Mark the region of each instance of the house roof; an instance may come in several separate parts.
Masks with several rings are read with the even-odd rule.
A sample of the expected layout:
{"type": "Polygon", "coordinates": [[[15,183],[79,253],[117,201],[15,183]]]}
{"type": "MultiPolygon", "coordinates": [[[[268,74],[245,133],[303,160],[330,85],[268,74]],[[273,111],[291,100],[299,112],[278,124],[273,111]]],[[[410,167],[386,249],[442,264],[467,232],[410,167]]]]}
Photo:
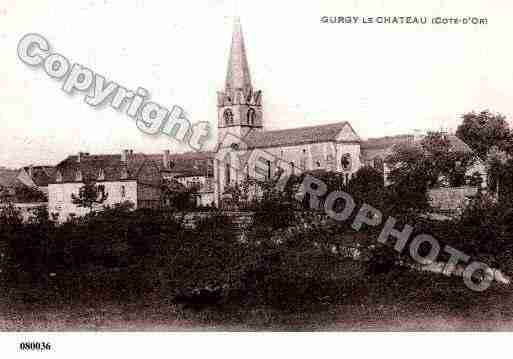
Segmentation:
{"type": "Polygon", "coordinates": [[[163,168],[163,155],[156,155],[160,156],[159,163],[162,170],[168,173],[172,173],[174,177],[189,177],[204,176],[213,177],[213,160],[216,155],[212,152],[185,152],[187,153],[173,154],[169,155],[170,164],[169,168],[163,168]]]}
{"type": "Polygon", "coordinates": [[[28,174],[32,172],[31,178],[35,185],[39,187],[46,187],[51,180],[55,172],[55,168],[52,166],[26,166],[22,168],[28,174]]]}
{"type": "MultiPolygon", "coordinates": [[[[413,135],[398,135],[396,136],[389,136],[378,138],[371,138],[362,142],[361,147],[362,151],[369,153],[374,153],[380,150],[385,150],[397,145],[419,145],[422,139],[422,137],[417,138],[413,135]]],[[[473,153],[473,150],[464,142],[456,136],[452,134],[448,134],[448,138],[450,143],[450,150],[456,152],[473,153]]]]}
{"type": "Polygon", "coordinates": [[[136,153],[128,154],[128,159],[127,163],[121,161],[121,154],[82,155],[79,163],[77,155],[69,156],[55,167],[52,174],[49,179],[52,184],[57,182],[56,178],[59,171],[62,176],[62,182],[75,182],[77,173],[80,170],[83,180],[97,180],[102,169],[105,181],[117,181],[122,180],[122,173],[126,169],[128,172],[128,179],[137,179],[142,167],[148,164],[154,166],[159,171],[171,173],[176,177],[185,176],[205,176],[208,168],[208,175],[213,177],[213,160],[214,154],[211,152],[191,152],[179,154],[169,154],[170,165],[168,169],[164,167],[164,154],[150,154],[136,153]]]}
{"type": "Polygon", "coordinates": [[[0,168],[0,187],[10,187],[14,185],[16,181],[17,173],[18,175],[18,171],[19,170],[3,168],[4,167],[0,168]]]}
{"type": "Polygon", "coordinates": [[[389,136],[377,138],[370,138],[366,140],[361,142],[361,149],[369,150],[380,149],[386,149],[394,145],[410,144],[414,144],[414,135],[399,135],[395,136],[389,136]]]}
{"type": "Polygon", "coordinates": [[[248,148],[256,148],[275,147],[297,145],[311,143],[335,141],[340,133],[346,126],[350,126],[348,121],[316,126],[312,126],[288,129],[269,131],[263,131],[253,130],[244,138],[244,142],[247,144],[248,148]]]}
{"type": "Polygon", "coordinates": [[[140,153],[128,155],[128,159],[127,163],[121,162],[121,154],[82,155],[79,162],[76,155],[69,156],[55,167],[55,171],[49,182],[57,182],[56,177],[59,172],[62,176],[62,182],[76,182],[76,173],[80,170],[83,180],[97,180],[102,169],[104,176],[104,181],[117,181],[122,180],[122,173],[125,168],[128,172],[128,179],[137,179],[140,169],[146,164],[156,165],[150,156],[140,153]]]}

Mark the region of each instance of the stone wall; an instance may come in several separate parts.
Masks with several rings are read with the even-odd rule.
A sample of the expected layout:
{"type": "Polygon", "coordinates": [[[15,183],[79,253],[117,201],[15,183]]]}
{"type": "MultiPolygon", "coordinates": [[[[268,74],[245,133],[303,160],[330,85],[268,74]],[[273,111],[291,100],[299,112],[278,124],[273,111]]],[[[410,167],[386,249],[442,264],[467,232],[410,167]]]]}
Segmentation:
{"type": "Polygon", "coordinates": [[[437,211],[451,213],[460,213],[468,204],[471,198],[477,195],[477,187],[467,186],[461,187],[443,188],[431,189],[427,192],[429,197],[431,206],[437,211]]]}

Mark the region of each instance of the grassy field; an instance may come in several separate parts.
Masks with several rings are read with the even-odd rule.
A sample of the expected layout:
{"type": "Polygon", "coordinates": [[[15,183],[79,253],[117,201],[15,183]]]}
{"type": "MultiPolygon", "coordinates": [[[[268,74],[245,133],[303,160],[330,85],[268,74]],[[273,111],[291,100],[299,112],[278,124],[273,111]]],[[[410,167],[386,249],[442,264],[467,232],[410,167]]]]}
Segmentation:
{"type": "Polygon", "coordinates": [[[4,331],[215,331],[359,331],[392,331],[513,330],[513,290],[508,287],[495,285],[483,293],[472,292],[465,287],[460,278],[449,278],[429,273],[408,272],[401,271],[364,278],[338,297],[335,303],[315,303],[299,309],[278,309],[272,306],[242,304],[233,301],[217,305],[194,309],[188,309],[173,303],[168,296],[157,293],[146,296],[138,301],[94,300],[75,299],[66,301],[50,300],[46,304],[14,302],[4,298],[1,306],[0,329],[4,331]]]}

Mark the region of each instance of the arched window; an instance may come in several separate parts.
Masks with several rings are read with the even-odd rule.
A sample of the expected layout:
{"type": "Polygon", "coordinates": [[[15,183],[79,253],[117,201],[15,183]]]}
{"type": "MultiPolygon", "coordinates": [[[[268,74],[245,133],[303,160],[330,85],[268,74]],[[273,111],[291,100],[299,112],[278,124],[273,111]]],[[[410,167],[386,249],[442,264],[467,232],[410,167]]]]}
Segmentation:
{"type": "Polygon", "coordinates": [[[254,125],[256,121],[256,113],[254,109],[252,108],[250,108],[247,113],[247,123],[251,125],[254,125]]]}
{"type": "Polygon", "coordinates": [[[230,185],[231,181],[230,170],[230,165],[231,164],[227,163],[225,165],[225,173],[226,185],[230,185]]]}
{"type": "Polygon", "coordinates": [[[98,176],[98,180],[104,180],[105,178],[105,174],[103,169],[101,167],[99,170],[98,176]]]}
{"type": "Polygon", "coordinates": [[[350,171],[351,169],[351,156],[348,152],[341,157],[341,165],[343,170],[346,171],[350,171]]]}
{"type": "Polygon", "coordinates": [[[223,114],[224,122],[225,120],[225,125],[228,126],[233,125],[234,119],[233,113],[232,113],[231,109],[226,109],[223,114]]]}

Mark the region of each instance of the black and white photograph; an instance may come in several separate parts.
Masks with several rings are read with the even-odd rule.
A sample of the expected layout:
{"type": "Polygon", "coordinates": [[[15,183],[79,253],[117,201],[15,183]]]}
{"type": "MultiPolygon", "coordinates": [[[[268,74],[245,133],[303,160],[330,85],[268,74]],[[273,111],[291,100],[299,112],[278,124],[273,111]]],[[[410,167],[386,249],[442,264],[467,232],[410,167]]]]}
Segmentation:
{"type": "Polygon", "coordinates": [[[131,356],[229,357],[426,356],[438,355],[418,349],[427,342],[445,342],[437,349],[453,356],[489,356],[481,336],[506,342],[513,327],[513,54],[513,5],[504,1],[450,0],[349,0],[345,1],[153,0],[0,0],[0,332],[0,353],[89,357],[115,354],[131,356]],[[447,342],[450,335],[466,343],[447,342]]]}

